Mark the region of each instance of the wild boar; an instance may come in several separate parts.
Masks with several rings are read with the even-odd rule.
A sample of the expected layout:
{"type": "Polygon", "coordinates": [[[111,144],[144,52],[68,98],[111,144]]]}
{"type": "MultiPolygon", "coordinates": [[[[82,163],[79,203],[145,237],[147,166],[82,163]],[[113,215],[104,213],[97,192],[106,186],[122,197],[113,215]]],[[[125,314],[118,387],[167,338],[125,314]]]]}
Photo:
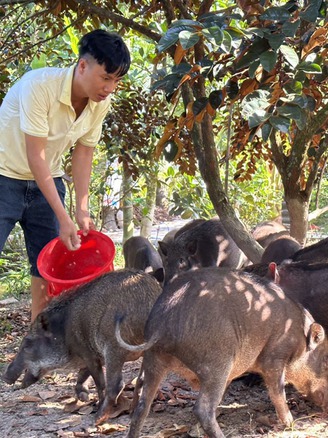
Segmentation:
{"type": "Polygon", "coordinates": [[[168,242],[162,241],[158,242],[163,257],[164,273],[164,283],[168,282],[174,277],[182,272],[203,267],[218,266],[223,267],[240,268],[246,263],[247,259],[245,255],[239,248],[224,228],[220,220],[215,218],[200,223],[183,232],[172,240],[168,242]]]}
{"type": "Polygon", "coordinates": [[[211,438],[224,438],[216,418],[216,408],[220,404],[226,388],[232,380],[247,372],[255,372],[263,377],[279,418],[285,424],[290,425],[293,419],[285,399],[284,383],[285,379],[324,409],[328,409],[328,344],[323,327],[315,322],[308,312],[285,295],[281,288],[268,280],[248,273],[233,271],[221,268],[205,268],[184,273],[166,285],[153,307],[145,327],[145,342],[139,346],[125,342],[120,333],[120,321],[124,316],[117,317],[116,334],[121,346],[133,352],[145,351],[143,362],[144,377],[142,394],[132,417],[128,437],[138,437],[160,382],[167,372],[184,365],[199,379],[200,389],[194,411],[206,434],[211,438]]]}
{"type": "Polygon", "coordinates": [[[313,244],[304,247],[298,250],[291,258],[294,261],[306,261],[310,263],[317,262],[328,262],[328,237],[313,244]]]}
{"type": "Polygon", "coordinates": [[[309,311],[317,322],[322,325],[328,334],[328,292],[327,288],[328,280],[328,263],[308,263],[304,261],[294,262],[287,260],[279,265],[271,262],[268,267],[268,277],[274,280],[284,291],[288,297],[301,304],[309,311]]]}
{"type": "Polygon", "coordinates": [[[285,226],[279,222],[275,220],[264,221],[260,223],[251,230],[252,237],[265,249],[271,242],[275,240],[279,237],[289,236],[289,233],[285,226]]]}
{"type": "Polygon", "coordinates": [[[290,259],[301,247],[298,241],[290,236],[283,236],[277,238],[269,243],[265,249],[262,255],[261,260],[262,263],[267,263],[274,262],[280,264],[283,260],[290,259]]]}
{"type": "Polygon", "coordinates": [[[123,245],[123,252],[125,263],[125,268],[132,268],[139,269],[151,274],[161,283],[163,282],[164,278],[163,262],[161,257],[157,250],[148,239],[142,236],[133,236],[127,239],[123,245]]]}
{"type": "Polygon", "coordinates": [[[161,291],[159,283],[151,276],[142,271],[125,269],[110,272],[72,291],[67,292],[52,301],[46,309],[40,313],[32,325],[29,332],[23,340],[16,356],[5,372],[3,378],[8,383],[14,383],[22,372],[27,369],[23,380],[23,388],[34,383],[51,370],[68,368],[81,369],[78,380],[78,391],[84,391],[83,382],[90,373],[93,378],[98,391],[99,403],[97,423],[109,417],[118,410],[117,403],[124,409],[127,401],[120,395],[123,388],[122,369],[124,363],[139,358],[141,353],[128,352],[117,344],[114,331],[116,314],[123,311],[127,316],[122,329],[124,334],[130,342],[142,342],[145,323],[151,308],[161,291]],[[106,382],[103,375],[102,364],[106,366],[106,382]]]}

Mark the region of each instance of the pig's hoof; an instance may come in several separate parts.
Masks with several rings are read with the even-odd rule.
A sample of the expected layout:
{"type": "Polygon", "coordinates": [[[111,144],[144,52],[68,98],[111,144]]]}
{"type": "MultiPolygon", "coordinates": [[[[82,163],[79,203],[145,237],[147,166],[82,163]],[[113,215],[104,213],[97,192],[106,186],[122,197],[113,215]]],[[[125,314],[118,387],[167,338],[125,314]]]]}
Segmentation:
{"type": "Polygon", "coordinates": [[[117,404],[114,405],[112,404],[106,406],[102,405],[96,416],[96,420],[94,424],[99,425],[104,422],[108,419],[115,418],[124,413],[129,413],[131,404],[130,400],[129,400],[125,397],[121,395],[120,395],[118,399],[117,404]]]}
{"type": "Polygon", "coordinates": [[[76,393],[78,400],[82,401],[83,402],[88,402],[89,400],[89,395],[88,391],[80,391],[76,393]]]}

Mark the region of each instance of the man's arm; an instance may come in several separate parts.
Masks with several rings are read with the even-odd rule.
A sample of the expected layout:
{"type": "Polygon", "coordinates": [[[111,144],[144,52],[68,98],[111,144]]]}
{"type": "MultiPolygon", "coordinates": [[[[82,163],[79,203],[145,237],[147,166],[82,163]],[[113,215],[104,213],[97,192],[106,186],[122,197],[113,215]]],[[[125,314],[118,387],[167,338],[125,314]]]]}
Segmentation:
{"type": "Polygon", "coordinates": [[[82,145],[81,143],[77,142],[72,155],[72,173],[75,191],[76,201],[76,220],[79,226],[83,231],[88,232],[90,228],[95,228],[91,218],[90,218],[88,201],[89,197],[89,187],[92,165],[93,154],[94,148],[82,145]]]}
{"type": "Polygon", "coordinates": [[[34,136],[25,134],[26,147],[28,163],[32,173],[38,186],[53,210],[59,222],[60,228],[60,238],[69,250],[79,249],[80,245],[80,239],[77,233],[77,228],[63,206],[59,196],[53,179],[51,175],[50,170],[45,158],[45,147],[47,142],[47,138],[34,136]]]}

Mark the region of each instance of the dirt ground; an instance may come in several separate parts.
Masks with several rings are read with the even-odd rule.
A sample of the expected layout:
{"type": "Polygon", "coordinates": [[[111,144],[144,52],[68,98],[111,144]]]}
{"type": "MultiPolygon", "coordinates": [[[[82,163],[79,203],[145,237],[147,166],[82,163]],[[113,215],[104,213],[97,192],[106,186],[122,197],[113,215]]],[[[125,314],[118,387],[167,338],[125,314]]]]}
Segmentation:
{"type": "MultiPolygon", "coordinates": [[[[25,438],[62,437],[66,438],[81,437],[122,437],[126,435],[129,423],[128,412],[98,427],[94,425],[97,399],[94,386],[90,388],[90,402],[77,402],[74,396],[75,372],[54,372],[39,383],[33,385],[26,389],[20,389],[20,384],[8,385],[0,378],[0,437],[25,438]]],[[[218,409],[218,421],[225,436],[231,438],[243,437],[262,438],[301,438],[328,437],[328,417],[297,393],[291,386],[287,386],[287,396],[289,405],[295,421],[292,428],[286,429],[277,422],[274,410],[265,388],[261,383],[250,387],[243,379],[233,382],[228,389],[222,402],[218,409]]],[[[142,432],[142,437],[203,437],[204,435],[193,414],[192,409],[198,394],[192,391],[187,382],[172,373],[162,384],[142,432]]],[[[0,375],[16,353],[23,335],[27,332],[29,323],[29,304],[27,299],[18,302],[0,304],[0,375]]],[[[124,373],[126,386],[125,395],[132,398],[134,381],[140,366],[140,361],[125,364],[124,373]]]]}

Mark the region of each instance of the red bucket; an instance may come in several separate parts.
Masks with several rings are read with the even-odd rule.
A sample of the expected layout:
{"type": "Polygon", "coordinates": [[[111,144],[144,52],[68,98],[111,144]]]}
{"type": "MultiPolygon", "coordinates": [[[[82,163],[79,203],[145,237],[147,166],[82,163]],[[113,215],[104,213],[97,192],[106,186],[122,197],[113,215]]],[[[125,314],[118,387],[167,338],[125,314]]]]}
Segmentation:
{"type": "Polygon", "coordinates": [[[85,237],[81,231],[77,231],[81,238],[81,247],[77,250],[73,251],[69,251],[60,239],[56,238],[49,242],[42,250],[39,255],[37,262],[38,269],[42,277],[48,281],[48,295],[53,296],[61,294],[65,290],[71,289],[88,282],[101,275],[114,269],[115,246],[113,241],[106,235],[100,232],[91,229],[85,237]]]}

